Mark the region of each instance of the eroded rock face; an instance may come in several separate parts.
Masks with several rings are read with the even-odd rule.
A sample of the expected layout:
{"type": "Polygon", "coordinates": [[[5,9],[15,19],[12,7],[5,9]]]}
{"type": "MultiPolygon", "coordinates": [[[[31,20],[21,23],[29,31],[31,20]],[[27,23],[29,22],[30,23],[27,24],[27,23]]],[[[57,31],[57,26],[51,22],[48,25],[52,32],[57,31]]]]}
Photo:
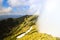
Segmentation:
{"type": "Polygon", "coordinates": [[[38,19],[38,24],[40,32],[41,32],[53,35],[53,36],[60,37],[60,31],[59,33],[60,27],[60,0],[47,0],[45,4],[44,3],[44,8],[41,14],[38,19]]]}

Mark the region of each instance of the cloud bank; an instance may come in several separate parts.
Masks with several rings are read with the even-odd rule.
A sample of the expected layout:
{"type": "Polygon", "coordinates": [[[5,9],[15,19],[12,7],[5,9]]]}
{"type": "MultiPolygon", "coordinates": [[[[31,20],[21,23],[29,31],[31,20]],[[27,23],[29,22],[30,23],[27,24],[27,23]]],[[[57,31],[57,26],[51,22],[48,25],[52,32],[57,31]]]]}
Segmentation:
{"type": "Polygon", "coordinates": [[[23,14],[26,14],[26,15],[32,15],[34,12],[36,12],[37,10],[41,8],[41,0],[8,0],[9,5],[12,7],[16,7],[18,11],[20,9],[20,11],[19,12],[15,12],[16,14],[18,13],[18,14],[23,15],[23,14]],[[18,8],[18,6],[22,6],[21,8],[20,7],[18,8]],[[21,10],[23,10],[21,11],[21,10]],[[28,7],[29,6],[29,7],[28,7]],[[28,9],[27,8],[28,8],[28,9]],[[26,9],[27,9],[27,10],[26,9]],[[23,12],[22,12],[23,11],[23,12]]]}
{"type": "Polygon", "coordinates": [[[5,8],[2,6],[3,0],[0,0],[0,15],[4,14],[7,15],[4,13],[8,13],[13,9],[11,7],[5,8]]]}
{"type": "MultiPolygon", "coordinates": [[[[14,13],[17,15],[24,15],[22,14],[27,15],[31,15],[41,7],[41,3],[40,2],[42,1],[38,0],[37,1],[35,0],[9,0],[7,1],[10,6],[11,7],[5,8],[1,7],[2,9],[0,11],[1,14],[4,13],[8,14],[11,15],[9,14],[14,15],[14,13]],[[14,12],[13,10],[15,9],[13,9],[15,6],[16,10],[14,12]],[[19,12],[19,10],[20,10],[20,11],[19,12]]],[[[0,5],[2,3],[1,1],[0,5]]]]}
{"type": "Polygon", "coordinates": [[[60,0],[47,0],[45,4],[44,2],[44,6],[43,9],[44,7],[43,11],[42,11],[40,16],[39,16],[37,24],[38,24],[40,32],[50,34],[56,37],[60,37],[60,31],[59,33],[60,27],[60,0]]]}

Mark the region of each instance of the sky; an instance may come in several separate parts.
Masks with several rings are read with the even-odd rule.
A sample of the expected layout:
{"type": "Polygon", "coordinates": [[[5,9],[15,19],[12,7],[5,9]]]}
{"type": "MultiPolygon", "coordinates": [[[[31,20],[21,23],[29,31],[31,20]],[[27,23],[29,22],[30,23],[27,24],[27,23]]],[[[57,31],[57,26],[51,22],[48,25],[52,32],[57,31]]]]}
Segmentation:
{"type": "Polygon", "coordinates": [[[36,1],[36,0],[31,1],[33,0],[0,0],[0,15],[15,15],[13,14],[20,15],[18,14],[22,15],[29,14],[29,15],[33,14],[36,10],[40,8],[41,4],[41,1],[39,0],[36,1]],[[34,11],[33,12],[33,10],[34,10],[34,11]]]}
{"type": "Polygon", "coordinates": [[[3,7],[9,7],[9,4],[8,4],[7,0],[3,0],[3,7]]]}

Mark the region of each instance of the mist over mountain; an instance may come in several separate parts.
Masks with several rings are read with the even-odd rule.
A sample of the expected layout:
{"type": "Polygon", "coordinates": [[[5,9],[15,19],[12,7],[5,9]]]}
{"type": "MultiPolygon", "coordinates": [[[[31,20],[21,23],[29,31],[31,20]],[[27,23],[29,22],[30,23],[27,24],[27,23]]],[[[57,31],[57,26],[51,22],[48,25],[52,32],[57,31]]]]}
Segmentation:
{"type": "Polygon", "coordinates": [[[22,15],[0,15],[0,20],[2,20],[10,18],[16,18],[24,16],[22,15]]]}

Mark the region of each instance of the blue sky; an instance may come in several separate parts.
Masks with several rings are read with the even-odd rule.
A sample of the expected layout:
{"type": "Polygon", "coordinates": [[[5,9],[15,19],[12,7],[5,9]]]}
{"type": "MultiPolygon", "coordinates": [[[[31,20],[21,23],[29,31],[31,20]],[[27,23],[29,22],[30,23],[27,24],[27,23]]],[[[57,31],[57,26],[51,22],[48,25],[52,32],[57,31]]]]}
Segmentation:
{"type": "MultiPolygon", "coordinates": [[[[15,6],[19,4],[16,4],[16,5],[12,7],[13,6],[9,5],[8,0],[3,0],[2,5],[1,6],[7,9],[9,7],[13,9],[10,11],[15,12],[13,14],[16,12],[23,12],[21,13],[25,12],[24,13],[29,9],[29,5],[21,5],[17,6],[15,6]]],[[[14,5],[14,4],[15,3],[11,4],[14,5]]],[[[8,12],[8,13],[12,14],[9,12],[8,12]]]]}
{"type": "Polygon", "coordinates": [[[33,1],[31,0],[3,0],[2,4],[2,8],[4,8],[5,8],[5,9],[3,9],[4,12],[2,12],[1,11],[0,9],[0,14],[1,13],[7,13],[12,14],[16,13],[17,15],[18,11],[20,15],[20,13],[23,14],[27,14],[27,13],[31,14],[38,9],[39,9],[40,5],[39,7],[40,3],[41,5],[40,0],[36,0],[38,1],[34,0],[33,1]],[[7,12],[5,12],[5,10],[6,8],[6,10],[7,11],[8,8],[9,10],[9,12],[7,12]]]}
{"type": "Polygon", "coordinates": [[[9,4],[8,4],[7,0],[3,0],[3,7],[9,7],[9,4]]]}

